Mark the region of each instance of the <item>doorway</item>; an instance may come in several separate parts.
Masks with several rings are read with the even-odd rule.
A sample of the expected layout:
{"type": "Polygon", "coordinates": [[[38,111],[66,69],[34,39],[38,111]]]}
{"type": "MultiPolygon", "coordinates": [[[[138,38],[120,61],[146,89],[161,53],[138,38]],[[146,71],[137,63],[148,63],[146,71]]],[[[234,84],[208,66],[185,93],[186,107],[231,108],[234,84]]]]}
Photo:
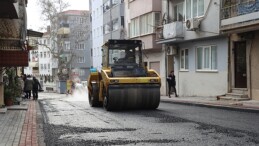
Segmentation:
{"type": "Polygon", "coordinates": [[[235,88],[247,88],[247,70],[246,63],[247,65],[246,58],[246,43],[245,41],[241,41],[239,42],[235,42],[234,45],[234,64],[235,82],[235,88]]]}

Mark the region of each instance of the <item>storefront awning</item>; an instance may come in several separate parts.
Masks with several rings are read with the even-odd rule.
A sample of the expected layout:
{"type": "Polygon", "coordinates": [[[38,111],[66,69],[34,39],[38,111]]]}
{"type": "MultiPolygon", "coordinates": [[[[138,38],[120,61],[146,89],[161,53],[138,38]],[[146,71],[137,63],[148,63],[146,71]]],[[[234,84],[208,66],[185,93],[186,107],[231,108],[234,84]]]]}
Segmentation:
{"type": "Polygon", "coordinates": [[[0,67],[17,67],[28,66],[28,52],[26,51],[1,51],[0,49],[0,67]]]}

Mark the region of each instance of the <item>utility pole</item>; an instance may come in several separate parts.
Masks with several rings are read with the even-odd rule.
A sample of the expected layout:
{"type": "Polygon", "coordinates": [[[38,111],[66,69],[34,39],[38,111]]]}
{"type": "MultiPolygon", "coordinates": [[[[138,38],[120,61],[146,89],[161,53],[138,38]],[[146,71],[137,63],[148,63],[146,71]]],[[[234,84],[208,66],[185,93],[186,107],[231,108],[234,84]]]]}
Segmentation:
{"type": "Polygon", "coordinates": [[[111,15],[112,11],[112,5],[111,0],[109,0],[110,2],[110,39],[112,39],[112,13],[111,15]]]}

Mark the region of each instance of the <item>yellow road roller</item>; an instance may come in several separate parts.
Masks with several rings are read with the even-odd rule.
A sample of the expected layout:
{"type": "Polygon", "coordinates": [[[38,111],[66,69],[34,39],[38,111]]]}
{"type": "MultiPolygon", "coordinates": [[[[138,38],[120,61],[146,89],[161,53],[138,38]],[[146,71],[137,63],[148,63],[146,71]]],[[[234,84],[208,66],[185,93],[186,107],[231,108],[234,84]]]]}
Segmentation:
{"type": "Polygon", "coordinates": [[[108,111],[114,110],[131,109],[155,109],[159,106],[160,100],[160,96],[161,78],[155,70],[151,69],[147,69],[147,65],[143,62],[142,53],[142,40],[116,40],[108,40],[102,47],[102,67],[101,72],[94,68],[90,68],[90,74],[88,80],[88,84],[89,104],[93,107],[102,106],[108,111]]]}

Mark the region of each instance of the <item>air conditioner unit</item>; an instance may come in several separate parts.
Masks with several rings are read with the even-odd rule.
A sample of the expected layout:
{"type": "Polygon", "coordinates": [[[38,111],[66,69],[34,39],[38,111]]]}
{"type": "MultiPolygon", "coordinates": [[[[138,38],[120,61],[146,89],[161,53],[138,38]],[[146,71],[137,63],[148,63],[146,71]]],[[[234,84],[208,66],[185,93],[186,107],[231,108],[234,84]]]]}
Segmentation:
{"type": "Polygon", "coordinates": [[[200,20],[197,18],[191,18],[186,21],[186,26],[187,30],[192,31],[194,31],[198,29],[200,24],[200,20]]]}
{"type": "Polygon", "coordinates": [[[178,53],[177,47],[175,46],[168,46],[167,49],[167,55],[177,55],[178,53]]]}

